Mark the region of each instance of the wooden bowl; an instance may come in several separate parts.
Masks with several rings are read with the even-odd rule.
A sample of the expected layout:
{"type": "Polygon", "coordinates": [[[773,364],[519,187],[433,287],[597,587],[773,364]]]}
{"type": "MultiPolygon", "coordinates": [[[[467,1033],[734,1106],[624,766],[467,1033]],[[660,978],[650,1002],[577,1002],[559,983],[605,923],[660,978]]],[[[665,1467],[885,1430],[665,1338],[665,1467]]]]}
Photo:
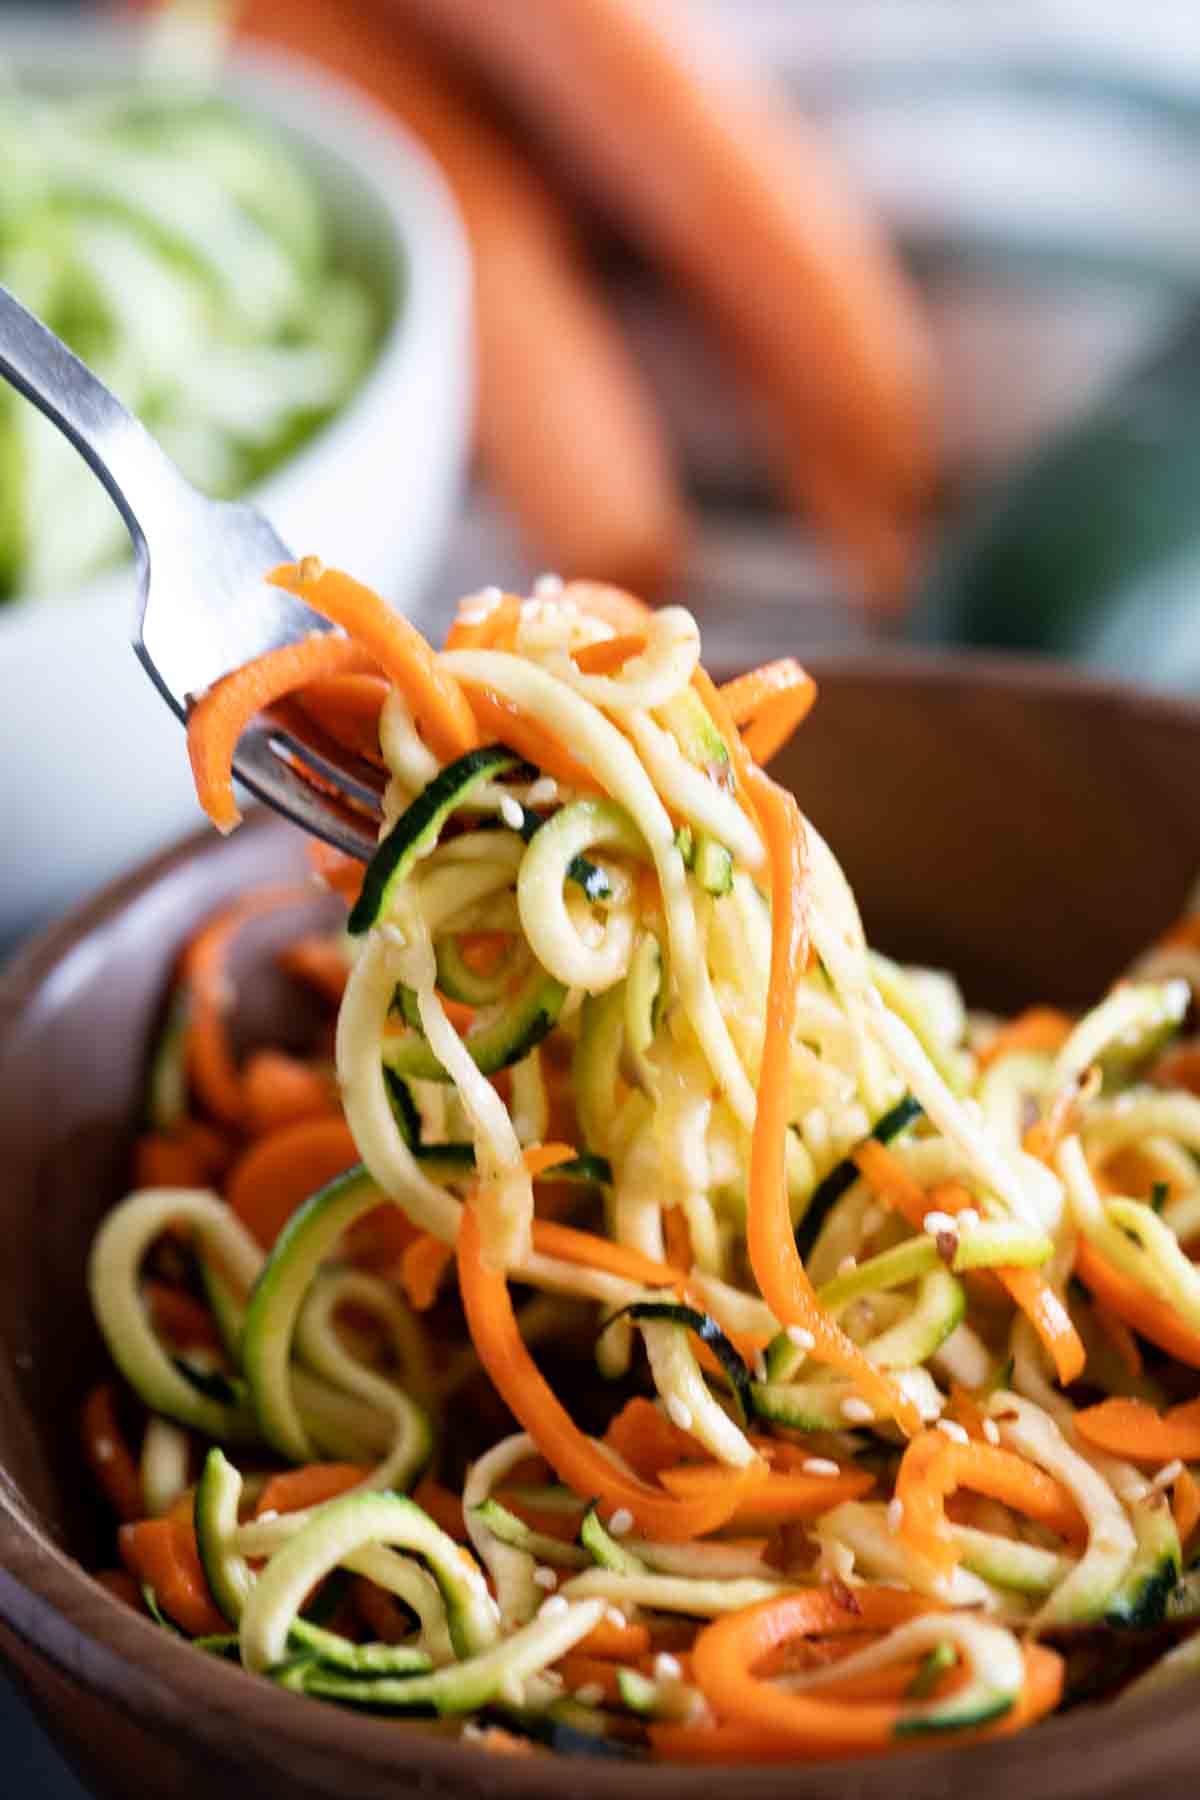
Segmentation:
{"type": "MultiPolygon", "coordinates": [[[[356,1716],[288,1694],[201,1654],[122,1606],[88,1577],[102,1533],[76,1447],[76,1411],[101,1355],[84,1294],[85,1254],[99,1217],[123,1190],[150,1037],[175,954],[203,915],[239,890],[301,863],[294,835],[261,817],[228,842],[202,833],[103,895],[25,952],[0,983],[0,1236],[0,1648],[51,1732],[98,1795],[149,1800],[249,1800],[264,1793],[301,1797],[526,1796],[557,1800],[566,1781],[586,1800],[771,1800],[784,1796],[950,1800],[968,1781],[980,1796],[1008,1790],[1030,1800],[1192,1791],[1200,1748],[1200,1723],[1175,1696],[1072,1714],[1013,1740],[966,1750],[927,1750],[878,1763],[726,1771],[491,1756],[419,1726],[356,1716]]],[[[823,699],[780,768],[842,859],[880,946],[957,969],[975,1001],[1009,1007],[1036,996],[1077,1005],[1092,996],[1179,910],[1200,860],[1200,813],[1193,786],[1200,763],[1200,709],[1006,662],[904,661],[819,667],[823,699]]]]}

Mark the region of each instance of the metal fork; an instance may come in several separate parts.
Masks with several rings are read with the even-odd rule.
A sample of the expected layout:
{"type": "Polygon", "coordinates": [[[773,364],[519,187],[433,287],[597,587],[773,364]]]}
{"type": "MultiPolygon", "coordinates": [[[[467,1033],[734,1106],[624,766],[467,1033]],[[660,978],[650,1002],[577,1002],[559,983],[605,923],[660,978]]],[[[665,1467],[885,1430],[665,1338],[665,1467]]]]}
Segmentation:
{"type": "MultiPolygon", "coordinates": [[[[0,285],[0,373],[51,420],[78,450],[113,498],[132,539],[139,592],[133,648],[168,705],[185,722],[190,701],[224,674],[260,654],[330,626],[301,602],[263,581],[267,572],[293,555],[266,519],[248,503],[212,502],[187,482],[145,428],[52,332],[0,285]]],[[[358,858],[369,858],[376,846],[382,779],[379,772],[332,741],[297,708],[286,704],[260,715],[242,736],[234,763],[235,774],[256,796],[306,830],[358,858]],[[297,772],[302,765],[324,785],[318,788],[297,772]]]]}

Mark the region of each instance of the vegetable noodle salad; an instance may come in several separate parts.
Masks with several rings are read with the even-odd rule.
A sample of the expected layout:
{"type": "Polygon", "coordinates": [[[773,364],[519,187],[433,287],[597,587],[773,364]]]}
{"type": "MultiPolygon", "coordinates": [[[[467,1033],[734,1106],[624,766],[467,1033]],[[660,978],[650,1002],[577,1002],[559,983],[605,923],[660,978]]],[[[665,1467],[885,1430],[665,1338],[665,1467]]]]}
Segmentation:
{"type": "Polygon", "coordinates": [[[343,929],[291,934],[280,960],[327,1013],[308,1056],[270,1045],[234,1054],[232,956],[244,928],[313,900],[311,888],[253,893],[207,922],[186,950],[151,1070],[135,1191],[104,1219],[90,1258],[91,1301],[117,1371],[88,1398],[83,1436],[91,1468],[120,1518],[121,1569],[102,1577],[170,1629],[296,1692],[353,1707],[430,1716],[493,1747],[719,1762],[847,1757],[1010,1734],[1083,1697],[1141,1691],[1200,1665],[1200,1579],[1185,1573],[1199,1525],[1200,1277],[1185,1248],[1200,1236],[1200,1043],[1179,1042],[1200,972],[1200,924],[1186,919],[1081,1019],[1039,1006],[1008,1022],[970,1015],[947,975],[899,966],[871,949],[836,858],[764,766],[804,718],[816,690],[791,659],[717,687],[704,671],[693,617],[588,583],[542,584],[532,600],[490,591],[466,600],[440,653],[366,589],[310,558],[271,577],[339,628],[274,651],[221,681],[192,707],[188,741],[202,805],[222,830],[238,823],[230,766],[242,727],[285,699],[385,779],[383,833],[368,868],[319,846],[314,860],[350,908],[343,929]]]}

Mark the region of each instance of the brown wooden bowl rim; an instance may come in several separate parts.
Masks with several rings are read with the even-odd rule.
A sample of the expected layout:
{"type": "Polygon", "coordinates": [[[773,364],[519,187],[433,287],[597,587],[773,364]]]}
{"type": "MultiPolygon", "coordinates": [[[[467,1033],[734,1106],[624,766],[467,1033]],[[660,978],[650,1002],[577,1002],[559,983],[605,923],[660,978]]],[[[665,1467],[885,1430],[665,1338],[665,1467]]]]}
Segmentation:
{"type": "MultiPolygon", "coordinates": [[[[339,1759],[383,1775],[402,1773],[432,1792],[488,1792],[501,1796],[561,1800],[562,1764],[557,1757],[506,1758],[473,1746],[395,1728],[393,1722],[316,1705],[197,1652],[107,1593],[29,1517],[12,1479],[0,1467],[0,1616],[23,1641],[151,1732],[160,1727],[190,1740],[198,1755],[228,1753],[232,1732],[268,1737],[299,1757],[339,1759]]],[[[979,1780],[987,1790],[1018,1781],[1032,1798],[1051,1775],[1057,1800],[1096,1795],[1115,1782],[1193,1777],[1200,1730],[1179,1707],[1179,1690],[1051,1720],[1028,1733],[979,1745],[923,1750],[880,1761],[735,1766],[739,1793],[753,1800],[831,1793],[837,1783],[857,1796],[908,1791],[930,1797],[954,1792],[962,1775],[979,1780]],[[1103,1773],[1093,1759],[1104,1752],[1103,1773]]],[[[1200,728],[1200,704],[1185,697],[1147,692],[1051,663],[1006,656],[892,651],[813,656],[808,662],[819,680],[1006,687],[1054,696],[1133,719],[1148,716],[1195,730],[1200,728]]],[[[189,861],[222,855],[222,841],[203,828],[101,891],[24,948],[0,975],[0,1040],[62,963],[119,912],[189,861]]],[[[731,1768],[596,1761],[571,1766],[593,1800],[684,1800],[728,1800],[731,1768]]],[[[10,1366],[0,1364],[0,1407],[21,1407],[10,1366]]],[[[270,814],[251,815],[246,830],[271,829],[270,814]]]]}

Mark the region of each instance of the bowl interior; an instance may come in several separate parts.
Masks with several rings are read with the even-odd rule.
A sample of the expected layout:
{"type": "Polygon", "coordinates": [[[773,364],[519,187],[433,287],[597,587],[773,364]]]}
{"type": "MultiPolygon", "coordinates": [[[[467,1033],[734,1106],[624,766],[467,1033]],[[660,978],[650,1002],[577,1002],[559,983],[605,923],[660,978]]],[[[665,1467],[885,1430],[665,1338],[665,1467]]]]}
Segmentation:
{"type": "MultiPolygon", "coordinates": [[[[1200,812],[1194,807],[1190,771],[1200,753],[1200,710],[997,664],[834,665],[822,672],[822,701],[781,769],[843,861],[878,945],[957,969],[973,1000],[1005,1007],[1036,997],[1076,1004],[1099,992],[1139,946],[1174,917],[1200,859],[1200,812]]],[[[291,829],[261,816],[229,842],[202,835],[110,892],[27,953],[0,984],[0,1137],[7,1175],[0,1196],[0,1561],[20,1574],[20,1605],[0,1577],[0,1618],[40,1647],[82,1609],[91,1650],[85,1681],[125,1694],[155,1666],[143,1727],[153,1736],[158,1710],[174,1704],[178,1731],[191,1732],[270,1726],[265,1751],[277,1755],[285,1737],[342,1753],[361,1775],[360,1793],[388,1792],[370,1773],[396,1756],[394,1728],[296,1702],[162,1640],[79,1576],[102,1542],[78,1461],[73,1421],[100,1354],[85,1298],[85,1253],[99,1217],[124,1188],[151,1038],[174,957],[199,920],[234,893],[302,866],[302,851],[291,829]],[[183,1703],[198,1690],[220,1703],[215,1714],[183,1703]]],[[[964,1764],[945,1752],[904,1763],[919,1785],[899,1788],[895,1765],[862,1765],[836,1785],[845,1794],[952,1793],[962,1773],[1018,1770],[1029,1795],[1087,1793],[1085,1749],[1122,1731],[1104,1714],[1061,1721],[1011,1745],[981,1748],[964,1764]]],[[[431,1739],[403,1737],[405,1759],[450,1792],[467,1757],[431,1739]]],[[[805,1795],[833,1791],[819,1772],[760,1770],[738,1782],[744,1793],[805,1795]]],[[[1149,1780],[1172,1750],[1194,1755],[1183,1719],[1140,1750],[1139,1779],[1149,1780]]],[[[488,1776],[489,1791],[549,1793],[554,1771],[525,1773],[488,1776]]],[[[680,1772],[622,1770],[619,1785],[682,1793],[680,1772]]],[[[254,996],[251,1031],[268,1029],[282,994],[268,984],[254,996]]],[[[617,1792],[617,1770],[586,1775],[589,1793],[617,1792]]],[[[688,1773],[689,1791],[725,1792],[716,1774],[688,1773]]],[[[1090,1792],[1124,1792],[1118,1758],[1107,1789],[1091,1774],[1090,1792]]],[[[482,1792],[478,1767],[461,1791],[482,1792]]]]}

